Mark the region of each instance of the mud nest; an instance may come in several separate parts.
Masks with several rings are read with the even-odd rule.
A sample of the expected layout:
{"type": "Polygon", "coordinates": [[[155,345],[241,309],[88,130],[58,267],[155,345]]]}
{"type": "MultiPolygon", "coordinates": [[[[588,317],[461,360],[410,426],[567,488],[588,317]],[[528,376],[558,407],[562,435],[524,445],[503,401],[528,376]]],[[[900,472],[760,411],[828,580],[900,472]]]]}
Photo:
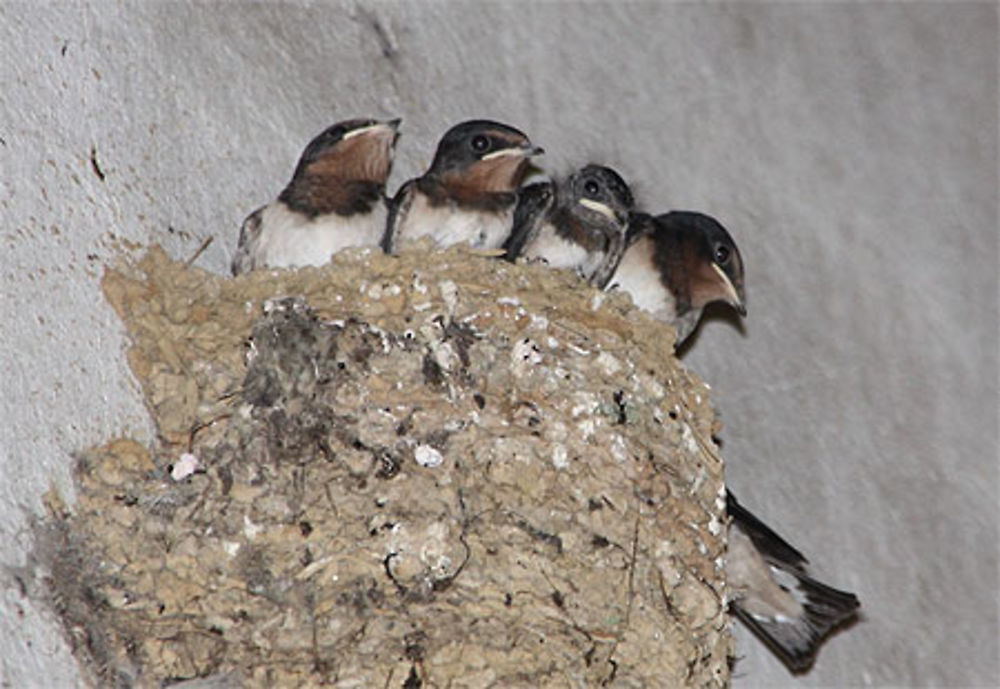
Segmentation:
{"type": "Polygon", "coordinates": [[[155,423],[159,439],[149,448],[127,438],[82,453],[77,465],[78,500],[70,510],[50,494],[51,517],[39,528],[35,562],[83,666],[96,684],[153,687],[201,677],[226,686],[446,687],[711,686],[727,684],[731,641],[724,607],[722,466],[711,439],[717,429],[704,383],[674,360],[669,329],[633,308],[627,296],[595,292],[566,272],[509,264],[459,248],[436,253],[419,246],[397,258],[360,250],[345,253],[325,268],[255,273],[229,280],[172,260],[159,249],[106,272],[103,289],[131,335],[128,357],[155,423]]]}

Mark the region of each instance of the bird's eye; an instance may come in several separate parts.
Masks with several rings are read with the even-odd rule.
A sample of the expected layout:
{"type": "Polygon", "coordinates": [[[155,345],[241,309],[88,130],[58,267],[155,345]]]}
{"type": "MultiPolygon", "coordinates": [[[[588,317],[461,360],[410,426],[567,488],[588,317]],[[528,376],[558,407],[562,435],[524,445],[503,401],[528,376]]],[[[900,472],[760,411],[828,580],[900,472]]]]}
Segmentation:
{"type": "Polygon", "coordinates": [[[478,153],[485,153],[490,147],[490,142],[487,136],[482,135],[478,135],[473,137],[470,143],[472,150],[478,153]]]}
{"type": "Polygon", "coordinates": [[[598,195],[600,188],[597,182],[593,180],[587,180],[584,186],[584,190],[587,195],[592,197],[598,195]]]}
{"type": "Polygon", "coordinates": [[[714,254],[714,259],[717,264],[724,265],[728,262],[731,254],[730,250],[726,245],[721,244],[716,246],[714,254]]]}

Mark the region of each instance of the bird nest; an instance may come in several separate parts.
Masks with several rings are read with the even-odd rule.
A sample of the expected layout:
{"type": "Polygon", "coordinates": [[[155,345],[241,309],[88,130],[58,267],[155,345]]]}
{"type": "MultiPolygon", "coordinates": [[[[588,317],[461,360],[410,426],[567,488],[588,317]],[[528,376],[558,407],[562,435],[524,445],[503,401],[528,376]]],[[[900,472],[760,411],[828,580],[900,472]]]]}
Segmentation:
{"type": "Polygon", "coordinates": [[[208,676],[223,686],[445,687],[713,686],[726,684],[732,647],[724,605],[722,468],[712,440],[716,424],[705,384],[673,358],[670,330],[634,308],[625,295],[593,291],[567,272],[503,263],[461,247],[438,252],[421,244],[397,257],[361,249],[345,252],[324,268],[263,271],[230,280],[172,260],[158,248],[106,272],[103,291],[126,325],[131,341],[127,356],[158,432],[151,447],[123,438],[82,453],[77,464],[78,499],[71,509],[49,494],[50,516],[38,528],[35,562],[84,668],[99,685],[156,686],[208,676]]]}

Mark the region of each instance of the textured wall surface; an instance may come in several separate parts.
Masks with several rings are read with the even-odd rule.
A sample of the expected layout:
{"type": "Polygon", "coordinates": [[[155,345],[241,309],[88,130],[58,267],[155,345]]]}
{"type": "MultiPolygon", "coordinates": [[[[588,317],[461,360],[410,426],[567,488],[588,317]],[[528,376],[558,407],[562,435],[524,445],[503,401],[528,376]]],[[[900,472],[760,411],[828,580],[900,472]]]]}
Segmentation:
{"type": "MultiPolygon", "coordinates": [[[[70,453],[124,431],[149,435],[148,423],[122,356],[123,331],[97,289],[101,267],[122,244],[159,242],[176,256],[190,255],[210,234],[216,239],[199,264],[224,272],[242,216],[280,191],[305,143],[328,123],[357,114],[404,117],[392,188],[427,165],[440,132],[464,117],[487,116],[519,126],[550,153],[541,162],[557,173],[592,159],[619,168],[649,210],[700,209],[718,216],[738,239],[748,269],[749,318],[742,327],[722,316],[708,320],[684,359],[714,385],[730,482],[744,503],[806,552],[821,579],[859,593],[865,620],[828,642],[811,674],[795,680],[744,632],[735,686],[997,685],[998,669],[998,11],[995,3],[927,4],[407,3],[5,3],[0,5],[0,231],[5,259],[0,278],[4,335],[0,351],[0,563],[19,565],[29,544],[26,523],[50,483],[68,491],[70,453]]],[[[50,617],[5,585],[0,601],[0,680],[4,686],[73,686],[78,674],[50,617]]]]}

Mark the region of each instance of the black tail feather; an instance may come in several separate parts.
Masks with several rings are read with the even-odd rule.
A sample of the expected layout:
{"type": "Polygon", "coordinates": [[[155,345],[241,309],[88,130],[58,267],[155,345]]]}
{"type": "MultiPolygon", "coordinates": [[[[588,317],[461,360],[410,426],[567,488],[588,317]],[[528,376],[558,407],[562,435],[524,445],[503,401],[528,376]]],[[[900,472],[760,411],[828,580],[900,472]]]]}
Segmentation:
{"type": "Polygon", "coordinates": [[[775,582],[794,596],[801,604],[804,612],[800,617],[793,619],[761,616],[750,612],[736,600],[731,603],[731,611],[772,650],[793,673],[802,673],[810,668],[824,639],[838,628],[855,618],[860,602],[855,594],[834,588],[816,580],[807,574],[805,566],[807,561],[803,555],[752,514],[739,505],[732,493],[727,494],[727,509],[734,526],[747,535],[771,568],[775,582]]]}

